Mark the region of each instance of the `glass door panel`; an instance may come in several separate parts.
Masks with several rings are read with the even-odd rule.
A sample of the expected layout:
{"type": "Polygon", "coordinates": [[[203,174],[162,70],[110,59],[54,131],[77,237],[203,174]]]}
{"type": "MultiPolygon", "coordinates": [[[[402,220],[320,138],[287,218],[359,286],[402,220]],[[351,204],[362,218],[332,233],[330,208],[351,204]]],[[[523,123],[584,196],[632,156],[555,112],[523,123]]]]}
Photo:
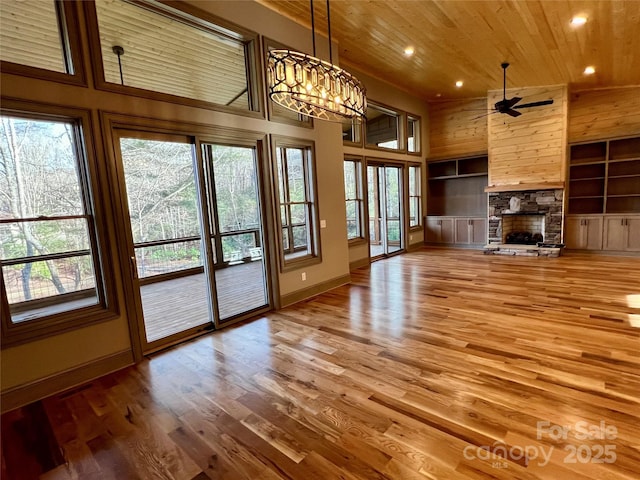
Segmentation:
{"type": "Polygon", "coordinates": [[[208,176],[210,217],[212,222],[212,236],[211,241],[215,248],[215,293],[220,322],[228,321],[239,315],[268,305],[268,289],[263,248],[264,241],[258,180],[256,149],[252,147],[204,144],[202,149],[208,176]]]}
{"type": "Polygon", "coordinates": [[[373,164],[367,167],[368,212],[369,216],[369,241],[371,258],[379,258],[402,250],[403,221],[402,198],[402,185],[401,181],[402,167],[373,164]]]}
{"type": "Polygon", "coordinates": [[[150,139],[136,133],[129,137],[125,134],[121,136],[119,144],[127,201],[134,255],[132,261],[137,273],[137,286],[140,294],[146,344],[163,343],[163,339],[173,339],[211,324],[209,285],[205,271],[200,204],[195,172],[196,163],[193,144],[185,137],[179,139],[167,136],[166,140],[156,134],[150,139]]]}
{"type": "Polygon", "coordinates": [[[385,175],[385,190],[386,210],[385,214],[386,226],[386,253],[393,253],[401,250],[402,226],[401,180],[401,167],[389,166],[384,167],[385,175]]]}

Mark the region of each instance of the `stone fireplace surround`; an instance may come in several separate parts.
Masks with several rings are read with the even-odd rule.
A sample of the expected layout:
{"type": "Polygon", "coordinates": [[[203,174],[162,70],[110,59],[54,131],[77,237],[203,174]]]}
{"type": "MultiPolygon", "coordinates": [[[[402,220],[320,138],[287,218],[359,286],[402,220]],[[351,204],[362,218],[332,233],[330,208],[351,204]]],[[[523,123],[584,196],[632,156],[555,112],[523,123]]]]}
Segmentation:
{"type": "Polygon", "coordinates": [[[554,189],[552,190],[518,191],[489,193],[488,230],[488,236],[489,244],[499,244],[503,243],[502,226],[502,214],[535,214],[544,215],[544,242],[548,244],[558,244],[562,242],[563,189],[554,189]],[[517,206],[515,211],[511,206],[517,206]]]}

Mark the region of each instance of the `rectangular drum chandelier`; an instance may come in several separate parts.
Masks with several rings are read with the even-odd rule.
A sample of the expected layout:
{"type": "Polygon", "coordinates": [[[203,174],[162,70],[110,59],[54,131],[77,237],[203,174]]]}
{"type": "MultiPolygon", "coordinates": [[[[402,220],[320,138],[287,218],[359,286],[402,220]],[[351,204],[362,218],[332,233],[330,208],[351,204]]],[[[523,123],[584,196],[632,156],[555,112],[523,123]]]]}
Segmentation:
{"type": "Polygon", "coordinates": [[[311,20],[313,43],[313,56],[299,52],[282,49],[269,50],[267,61],[267,71],[269,95],[271,100],[288,109],[304,115],[324,120],[341,122],[347,119],[365,119],[366,105],[366,88],[355,76],[332,64],[332,51],[329,0],[327,0],[327,13],[329,48],[329,63],[316,57],[315,32],[313,0],[310,0],[311,8],[311,20]]]}

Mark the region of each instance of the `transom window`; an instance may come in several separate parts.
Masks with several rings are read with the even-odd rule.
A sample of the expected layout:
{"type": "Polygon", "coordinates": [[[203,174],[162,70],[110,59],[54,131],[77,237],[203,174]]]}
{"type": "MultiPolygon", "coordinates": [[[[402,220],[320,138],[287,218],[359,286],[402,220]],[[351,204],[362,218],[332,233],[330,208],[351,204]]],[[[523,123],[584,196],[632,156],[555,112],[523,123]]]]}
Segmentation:
{"type": "Polygon", "coordinates": [[[96,246],[96,233],[92,211],[80,127],[75,121],[44,118],[38,119],[3,114],[0,118],[0,255],[4,293],[10,312],[10,324],[29,323],[49,315],[98,304],[103,296],[103,291],[96,246]]]}
{"type": "Polygon", "coordinates": [[[348,240],[352,240],[364,238],[363,227],[363,199],[362,176],[362,161],[355,159],[345,159],[344,164],[345,197],[346,207],[347,236],[348,240]]]}
{"type": "Polygon", "coordinates": [[[158,2],[149,1],[132,3],[121,0],[99,0],[95,1],[105,82],[112,84],[119,84],[245,110],[255,110],[253,90],[249,80],[252,75],[252,65],[249,45],[253,41],[236,32],[189,15],[158,2]],[[113,48],[117,46],[123,47],[119,56],[113,48]]]}
{"type": "Polygon", "coordinates": [[[402,134],[403,114],[388,108],[369,103],[367,110],[366,129],[366,147],[375,147],[396,150],[404,150],[403,138],[402,134]]]}
{"type": "Polygon", "coordinates": [[[276,139],[276,167],[280,222],[282,234],[282,240],[283,264],[299,260],[312,258],[318,256],[318,235],[313,168],[312,149],[310,145],[281,145],[276,139]]]}
{"type": "Polygon", "coordinates": [[[74,71],[66,25],[65,2],[50,0],[2,0],[0,4],[0,57],[4,61],[35,68],[72,75],[74,71]]]}
{"type": "Polygon", "coordinates": [[[342,135],[343,143],[349,145],[362,145],[362,124],[361,120],[351,119],[346,119],[342,121],[342,135]]]}

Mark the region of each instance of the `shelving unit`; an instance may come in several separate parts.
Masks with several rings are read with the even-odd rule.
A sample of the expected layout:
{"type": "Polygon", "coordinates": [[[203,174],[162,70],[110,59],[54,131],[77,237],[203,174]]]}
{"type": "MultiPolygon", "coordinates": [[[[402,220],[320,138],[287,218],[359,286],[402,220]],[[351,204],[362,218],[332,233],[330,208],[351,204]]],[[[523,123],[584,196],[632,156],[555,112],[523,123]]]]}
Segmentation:
{"type": "Polygon", "coordinates": [[[438,243],[464,245],[482,245],[486,243],[486,236],[487,195],[484,190],[488,182],[488,159],[486,155],[430,162],[427,165],[428,184],[427,195],[427,216],[425,224],[425,240],[430,243],[438,243]]]}
{"type": "Polygon", "coordinates": [[[640,137],[624,138],[571,146],[569,178],[569,197],[568,214],[605,214],[640,213],[640,137]]]}
{"type": "Polygon", "coordinates": [[[566,247],[587,250],[640,251],[640,137],[627,138],[572,145],[569,166],[569,193],[568,213],[565,228],[566,247]]]}
{"type": "Polygon", "coordinates": [[[488,175],[488,156],[480,156],[474,157],[446,160],[428,163],[428,174],[430,180],[438,180],[456,178],[471,176],[484,176],[488,175]]]}

